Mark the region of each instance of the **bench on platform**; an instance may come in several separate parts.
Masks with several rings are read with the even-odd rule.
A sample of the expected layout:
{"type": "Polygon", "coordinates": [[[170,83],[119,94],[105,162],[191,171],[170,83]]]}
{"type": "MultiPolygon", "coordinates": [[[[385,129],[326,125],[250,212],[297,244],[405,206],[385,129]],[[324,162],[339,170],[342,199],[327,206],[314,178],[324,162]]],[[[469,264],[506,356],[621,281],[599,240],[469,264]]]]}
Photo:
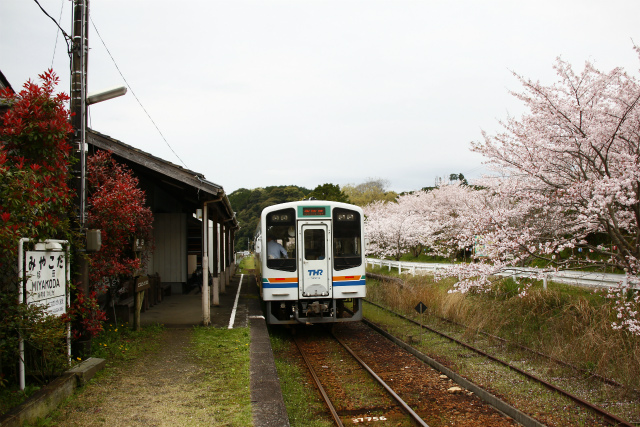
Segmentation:
{"type": "MultiPolygon", "coordinates": [[[[171,295],[171,283],[163,284],[159,274],[149,275],[150,288],[144,291],[144,297],[141,309],[141,312],[144,312],[155,305],[159,303],[166,297],[171,295]]],[[[133,280],[128,283],[125,283],[124,288],[128,289],[127,296],[116,303],[114,309],[117,320],[120,323],[126,322],[133,323],[134,298],[133,291],[133,280]]]]}

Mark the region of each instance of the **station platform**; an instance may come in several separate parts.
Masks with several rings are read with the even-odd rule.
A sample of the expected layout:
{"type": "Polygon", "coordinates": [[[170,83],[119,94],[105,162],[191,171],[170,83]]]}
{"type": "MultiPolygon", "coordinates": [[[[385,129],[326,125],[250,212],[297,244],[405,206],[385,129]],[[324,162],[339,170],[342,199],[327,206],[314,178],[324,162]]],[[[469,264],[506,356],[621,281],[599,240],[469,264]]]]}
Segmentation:
{"type": "MultiPolygon", "coordinates": [[[[228,327],[232,320],[232,327],[248,327],[250,305],[254,315],[262,315],[259,300],[259,292],[254,275],[236,275],[231,278],[230,282],[225,288],[225,292],[219,294],[219,306],[210,306],[210,325],[214,327],[228,327]],[[233,319],[231,317],[235,304],[236,308],[233,319]],[[238,286],[240,286],[240,294],[238,295],[238,286]]],[[[202,294],[198,288],[188,294],[173,294],[164,298],[161,304],[156,305],[141,313],[141,326],[161,324],[168,328],[189,328],[194,326],[203,325],[202,294]]]]}
{"type": "MultiPolygon", "coordinates": [[[[219,295],[219,306],[210,306],[210,327],[224,328],[250,327],[251,342],[250,347],[250,385],[254,427],[267,427],[271,426],[288,427],[289,421],[282,395],[266,324],[261,308],[257,283],[254,275],[236,275],[231,277],[230,283],[225,287],[225,292],[219,295]]],[[[202,307],[202,294],[197,290],[190,294],[169,296],[160,303],[141,314],[141,325],[163,324],[166,328],[190,328],[203,324],[202,307]]]]}

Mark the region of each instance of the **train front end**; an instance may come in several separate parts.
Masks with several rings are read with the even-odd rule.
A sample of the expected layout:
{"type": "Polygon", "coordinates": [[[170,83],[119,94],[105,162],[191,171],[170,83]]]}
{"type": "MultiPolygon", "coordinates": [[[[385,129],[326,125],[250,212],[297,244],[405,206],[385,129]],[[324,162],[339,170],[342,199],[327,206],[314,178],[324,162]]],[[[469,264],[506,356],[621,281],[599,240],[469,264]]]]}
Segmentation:
{"type": "Polygon", "coordinates": [[[271,324],[288,324],[303,323],[307,324],[357,321],[362,319],[362,300],[366,295],[363,232],[363,214],[359,207],[343,203],[323,201],[306,201],[281,204],[264,209],[262,213],[258,239],[261,243],[261,297],[265,303],[266,321],[271,324]]]}

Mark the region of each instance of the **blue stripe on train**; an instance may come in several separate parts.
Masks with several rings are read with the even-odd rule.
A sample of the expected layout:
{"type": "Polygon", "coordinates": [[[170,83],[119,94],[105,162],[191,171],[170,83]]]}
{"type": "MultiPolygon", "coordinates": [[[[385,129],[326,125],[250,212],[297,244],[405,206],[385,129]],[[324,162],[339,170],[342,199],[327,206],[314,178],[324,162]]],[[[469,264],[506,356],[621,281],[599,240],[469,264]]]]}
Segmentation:
{"type": "MultiPolygon", "coordinates": [[[[266,281],[263,281],[262,285],[264,289],[265,288],[298,288],[298,282],[288,282],[270,283],[266,281]]],[[[343,281],[336,281],[332,282],[334,287],[343,286],[365,286],[367,281],[363,280],[343,281]]]]}
{"type": "Polygon", "coordinates": [[[273,283],[263,282],[262,287],[265,288],[297,288],[299,283],[295,282],[289,282],[273,283]]]}
{"type": "Polygon", "coordinates": [[[334,281],[333,284],[334,287],[341,286],[365,286],[366,282],[363,278],[362,280],[356,280],[350,281],[352,280],[346,281],[334,281]]]}

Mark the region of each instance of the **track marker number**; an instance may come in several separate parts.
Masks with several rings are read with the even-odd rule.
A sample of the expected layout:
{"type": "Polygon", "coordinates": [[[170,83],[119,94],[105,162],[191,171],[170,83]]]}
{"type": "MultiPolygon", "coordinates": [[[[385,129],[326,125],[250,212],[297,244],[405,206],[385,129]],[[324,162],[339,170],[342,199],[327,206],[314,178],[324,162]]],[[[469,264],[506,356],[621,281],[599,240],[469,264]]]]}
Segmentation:
{"type": "Polygon", "coordinates": [[[361,422],[380,421],[387,421],[386,417],[382,416],[378,417],[363,417],[353,418],[352,420],[354,424],[363,423],[361,422]]]}

